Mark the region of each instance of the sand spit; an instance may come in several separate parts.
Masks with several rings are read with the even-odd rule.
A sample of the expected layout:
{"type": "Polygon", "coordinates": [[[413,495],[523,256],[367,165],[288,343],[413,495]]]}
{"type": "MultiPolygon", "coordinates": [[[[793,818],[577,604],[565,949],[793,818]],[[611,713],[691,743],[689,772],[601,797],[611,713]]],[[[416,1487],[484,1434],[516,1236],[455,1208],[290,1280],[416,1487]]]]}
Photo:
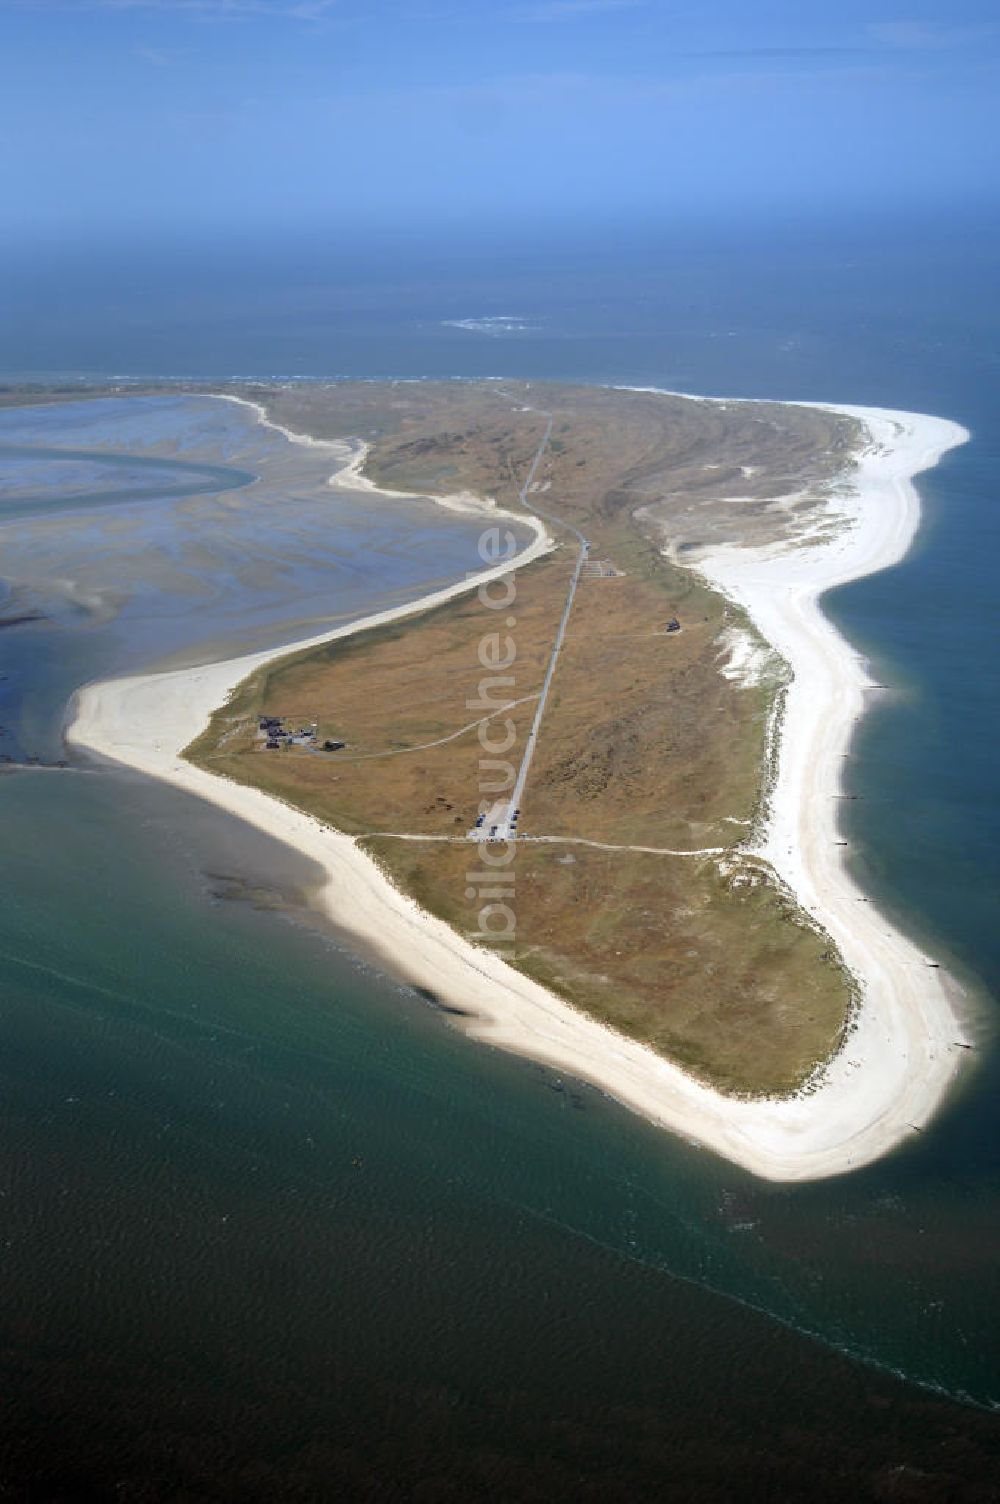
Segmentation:
{"type": "MultiPolygon", "coordinates": [[[[339,461],[338,468],[330,475],[328,485],[333,488],[373,494],[383,499],[413,501],[414,492],[393,490],[380,486],[362,472],[372,446],[363,439],[322,440],[290,429],[270,419],[263,404],[232,394],[223,394],[218,398],[251,409],[261,424],[279,433],[289,441],[312,448],[325,449],[339,461]]],[[[510,516],[515,515],[498,506],[493,498],[479,496],[469,491],[434,496],[427,498],[445,510],[468,514],[481,514],[488,511],[491,515],[510,516]]],[[[516,514],[519,521],[525,523],[524,514],[516,514]]]]}
{"type": "MultiPolygon", "coordinates": [[[[772,1181],[809,1180],[842,1173],[877,1159],[926,1123],[940,1104],[964,1056],[962,1030],[938,970],[866,903],[845,872],[836,824],[843,752],[865,703],[865,667],[818,609],[819,596],[833,585],[887,567],[905,555],[919,523],[919,500],[911,479],[968,436],[959,426],[938,419],[875,409],[838,408],[862,420],[872,439],[845,495],[829,502],[843,524],[829,541],[803,548],[716,550],[698,563],[704,574],[744,605],[762,634],[784,656],[795,676],[787,695],[769,826],[760,850],[838,942],[862,989],[857,1017],[844,1047],[810,1089],[784,1100],[738,1101],[714,1092],[649,1050],[591,1020],[424,911],[392,885],[353,839],[252,788],[243,787],[194,767],[179,756],[234,687],[258,667],[290,650],[258,653],[206,667],[93,683],[79,692],[68,741],[176,785],[231,812],[312,858],[328,875],[319,900],[338,925],[378,949],[392,969],[472,1015],[462,1024],[473,1037],[525,1055],[590,1082],[645,1117],[772,1181]]],[[[466,582],[298,644],[302,648],[406,616],[469,589],[466,582]]],[[[520,566],[552,545],[539,524],[535,540],[514,562],[520,566]]],[[[330,443],[355,480],[362,458],[347,445],[330,443]]],[[[293,441],[316,442],[282,430],[293,441]]]]}

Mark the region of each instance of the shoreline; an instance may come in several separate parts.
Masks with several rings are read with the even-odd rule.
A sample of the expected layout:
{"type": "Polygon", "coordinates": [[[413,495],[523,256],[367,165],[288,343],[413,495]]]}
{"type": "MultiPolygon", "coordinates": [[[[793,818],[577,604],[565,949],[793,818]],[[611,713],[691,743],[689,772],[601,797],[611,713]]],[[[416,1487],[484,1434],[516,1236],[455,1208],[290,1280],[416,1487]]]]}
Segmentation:
{"type": "MultiPolygon", "coordinates": [[[[259,791],[210,774],[179,757],[236,685],[267,661],[427,609],[531,560],[552,546],[543,523],[463,495],[443,504],[529,522],[537,537],[516,559],[416,600],[293,644],[197,668],[95,683],[79,690],[66,740],[202,797],[299,850],[327,873],[318,904],[341,929],[356,934],[398,974],[467,1013],[460,1026],[470,1035],[579,1077],[660,1126],[716,1152],[760,1177],[778,1181],[811,1180],[846,1172],[879,1158],[927,1122],[948,1091],[964,1057],[964,1035],[943,980],[918,949],[865,903],[846,870],[835,821],[842,760],[864,702],[866,676],[854,652],[818,607],[825,590],[899,562],[919,526],[920,502],[911,479],[969,436],[959,425],[932,417],[823,403],[796,403],[847,414],[863,421],[873,442],[861,454],[849,493],[831,502],[831,515],[845,517],[845,528],[830,541],[808,547],[718,548],[692,562],[708,581],[743,604],[761,633],[792,666],[765,839],[754,846],[836,941],[864,991],[844,1044],[809,1087],[789,1099],[745,1100],[721,1095],[647,1048],[592,1020],[423,910],[390,882],[354,839],[259,791]]],[[[344,462],[329,483],[355,487],[367,447],[295,434],[270,420],[261,404],[227,394],[292,441],[330,449],[344,462]]],[[[361,489],[396,499],[413,493],[386,492],[364,477],[361,489]]]]}
{"type": "Polygon", "coordinates": [[[748,852],[767,861],[803,907],[834,938],[844,962],[861,985],[861,998],[843,1045],[821,1072],[818,1098],[873,1114],[878,1106],[875,1088],[885,1100],[881,1131],[901,1142],[908,1129],[923,1127],[957,1075],[970,1039],[955,1003],[960,984],[877,910],[849,872],[839,819],[845,757],[875,686],[869,666],[821,609],[826,592],[896,564],[906,556],[920,527],[921,501],[912,480],[970,437],[967,429],[949,420],[871,407],[809,403],[862,421],[869,435],[848,494],[837,498],[829,514],[845,518],[844,530],[828,542],[789,550],[720,548],[706,552],[694,565],[707,581],[742,606],[764,637],[790,665],[794,676],[784,693],[777,768],[761,837],[747,845],[748,852]]]}

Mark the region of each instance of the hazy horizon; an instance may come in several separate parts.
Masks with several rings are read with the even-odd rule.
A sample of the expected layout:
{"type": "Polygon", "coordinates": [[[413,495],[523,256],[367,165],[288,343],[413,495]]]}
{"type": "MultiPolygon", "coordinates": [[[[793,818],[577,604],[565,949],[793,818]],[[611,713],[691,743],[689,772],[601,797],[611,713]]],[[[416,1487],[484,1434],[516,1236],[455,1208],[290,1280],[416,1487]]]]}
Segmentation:
{"type": "Polygon", "coordinates": [[[0,44],[4,105],[0,149],[9,253],[70,234],[86,243],[231,233],[390,230],[421,235],[482,220],[530,235],[534,224],[600,215],[612,228],[622,215],[672,223],[724,218],[878,212],[936,202],[952,208],[998,202],[996,138],[1000,23],[984,0],[947,7],[939,0],[892,0],[875,13],[861,0],[812,16],[787,0],[743,10],[732,0],[699,12],[669,10],[657,0],[517,0],[501,5],[430,0],[423,6],[348,0],[0,0],[0,44]]]}

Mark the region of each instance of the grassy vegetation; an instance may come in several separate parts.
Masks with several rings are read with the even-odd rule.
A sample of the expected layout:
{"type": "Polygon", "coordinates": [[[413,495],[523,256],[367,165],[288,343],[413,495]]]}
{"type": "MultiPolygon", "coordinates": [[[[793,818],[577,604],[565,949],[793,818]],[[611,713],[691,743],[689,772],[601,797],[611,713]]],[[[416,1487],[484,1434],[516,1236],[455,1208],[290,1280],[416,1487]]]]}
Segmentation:
{"type": "MultiPolygon", "coordinates": [[[[517,850],[512,904],[517,916],[516,945],[502,949],[505,959],[592,1016],[649,1045],[725,1092],[744,1095],[783,1093],[796,1089],[837,1045],[844,1027],[848,984],[829,940],[809,926],[792,901],[757,867],[739,861],[727,877],[711,859],[600,851],[572,844],[525,845],[517,850]]],[[[375,836],[364,845],[394,881],[465,935],[476,938],[476,902],[466,897],[466,873],[476,864],[472,847],[402,842],[375,836]]]]}
{"type": "MultiPolygon", "coordinates": [[[[720,633],[741,621],[731,604],[664,555],[658,536],[636,522],[637,503],[649,507],[649,478],[668,446],[628,417],[648,462],[636,468],[635,451],[581,400],[582,413],[564,412],[539,479],[552,482],[543,505],[585,526],[593,558],[610,558],[621,575],[581,581],[523,805],[522,832],[559,838],[559,844],[518,843],[514,868],[517,935],[509,960],[578,1007],[660,1051],[726,1092],[787,1092],[803,1082],[841,1037],[850,1007],[850,984],[828,939],[815,931],[767,871],[736,851],[763,797],[766,730],[779,680],[744,687],[720,674],[720,633]],[[573,845],[580,838],[622,847],[725,848],[726,860],[573,845]],[[676,613],[683,630],[666,635],[665,622],[676,613]]],[[[522,702],[507,712],[517,735],[509,758],[519,760],[558,621],[575,555],[566,545],[519,573],[510,613],[490,612],[471,594],[422,615],[278,661],[243,683],[187,754],[210,770],[258,786],[358,836],[399,886],[464,933],[475,932],[477,902],[466,896],[476,848],[439,839],[464,835],[475,820],[484,783],[474,701],[484,672],[476,653],[484,633],[509,631],[517,649],[511,683],[494,698],[522,702]],[[260,713],[318,722],[320,735],[345,739],[342,752],[263,751],[253,733],[260,713]],[[391,839],[392,831],[439,838],[415,843],[391,839]]],[[[540,437],[538,413],[514,417],[492,389],[477,404],[465,389],[448,421],[410,434],[397,395],[385,445],[376,445],[371,467],[387,485],[432,485],[440,476],[509,498],[540,437]]],[[[685,466],[701,431],[685,408],[685,466]]],[[[740,445],[758,418],[738,412],[734,422],[740,445]]],[[[691,510],[682,491],[673,500],[680,516],[691,510]]]]}
{"type": "MultiPolygon", "coordinates": [[[[401,831],[452,834],[474,824],[479,798],[481,749],[474,723],[481,712],[466,706],[477,699],[484,672],[476,655],[486,613],[474,593],[425,614],[276,661],[245,682],[187,753],[206,767],[304,806],[324,820],[350,832],[401,831]],[[318,722],[320,738],[342,738],[349,743],[343,751],[320,756],[302,749],[268,753],[254,737],[261,713],[318,722]],[[471,729],[439,746],[426,746],[465,727],[471,729]]],[[[496,693],[498,704],[519,699],[525,701],[502,716],[513,720],[521,746],[535,708],[530,696],[539,689],[573,561],[564,551],[528,567],[518,582],[519,655],[513,688],[496,693]]]]}

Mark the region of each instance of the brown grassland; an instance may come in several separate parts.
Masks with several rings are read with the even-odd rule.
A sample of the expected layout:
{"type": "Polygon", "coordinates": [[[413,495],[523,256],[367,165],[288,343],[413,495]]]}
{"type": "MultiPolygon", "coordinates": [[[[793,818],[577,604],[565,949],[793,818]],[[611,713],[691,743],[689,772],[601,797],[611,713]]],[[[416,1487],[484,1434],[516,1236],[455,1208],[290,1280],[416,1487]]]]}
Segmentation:
{"type": "MultiPolygon", "coordinates": [[[[513,866],[516,941],[502,949],[507,960],[589,1014],[646,1043],[725,1091],[753,1094],[789,1092],[837,1046],[850,1012],[851,985],[828,938],[815,929],[768,870],[738,850],[767,795],[766,736],[783,675],[778,662],[755,684],[724,677],[721,631],[752,631],[733,606],[681,564],[688,547],[709,537],[778,537],[844,468],[854,436],[843,421],[802,409],[802,419],[764,404],[729,404],[731,419],[702,403],[553,388],[544,397],[554,416],[553,442],[538,472],[541,506],[586,528],[593,558],[609,558],[620,574],[581,580],[526,790],[513,866]],[[683,630],[666,635],[665,622],[676,613],[683,630]]],[[[509,634],[517,651],[490,730],[509,716],[517,732],[508,759],[519,760],[576,558],[572,538],[555,526],[557,550],[517,573],[510,611],[490,611],[472,594],[410,619],[277,660],[242,685],[187,754],[214,772],[260,787],[361,839],[391,879],[473,940],[479,903],[466,874],[479,868],[476,845],[463,840],[499,772],[483,766],[475,700],[485,672],[476,655],[484,633],[509,634]],[[342,752],[263,751],[254,731],[261,712],[319,724],[319,736],[345,739],[342,752]]],[[[359,430],[375,440],[366,471],[387,486],[434,490],[474,489],[511,505],[545,426],[540,413],[521,409],[527,387],[346,387],[258,393],[278,420],[323,436],[359,430]]]]}

